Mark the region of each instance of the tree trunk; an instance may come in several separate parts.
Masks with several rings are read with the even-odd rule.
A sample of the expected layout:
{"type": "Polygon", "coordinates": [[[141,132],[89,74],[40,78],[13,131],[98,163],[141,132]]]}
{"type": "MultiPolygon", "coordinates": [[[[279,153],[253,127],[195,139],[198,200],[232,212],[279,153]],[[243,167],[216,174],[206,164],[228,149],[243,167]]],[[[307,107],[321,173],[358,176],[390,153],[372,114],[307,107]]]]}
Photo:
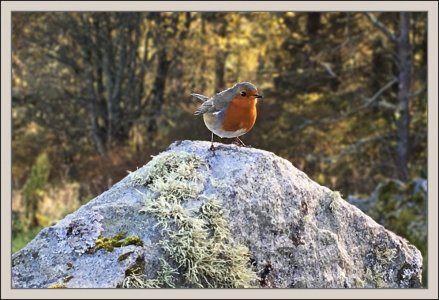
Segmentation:
{"type": "Polygon", "coordinates": [[[158,54],[158,65],[152,91],[152,96],[150,104],[148,108],[147,129],[148,134],[152,137],[156,134],[158,127],[158,118],[162,110],[164,102],[164,95],[166,79],[170,63],[170,60],[167,59],[167,53],[166,48],[162,48],[158,54]]]}
{"type": "Polygon", "coordinates": [[[409,129],[410,117],[409,110],[411,86],[411,47],[409,37],[410,24],[409,13],[405,12],[400,12],[400,23],[399,27],[400,31],[397,41],[399,67],[398,84],[398,104],[397,127],[397,160],[398,178],[403,181],[407,180],[409,176],[408,167],[409,137],[409,129]]]}
{"type": "Polygon", "coordinates": [[[97,116],[96,107],[95,103],[91,102],[89,105],[88,111],[90,120],[91,127],[91,131],[95,144],[97,150],[100,156],[105,156],[106,154],[106,149],[107,151],[105,139],[97,123],[97,116]]]}
{"type": "Polygon", "coordinates": [[[318,31],[320,27],[321,23],[321,13],[319,12],[312,12],[307,15],[308,16],[306,25],[307,27],[307,33],[311,36],[315,36],[318,31]]]}
{"type": "Polygon", "coordinates": [[[225,83],[224,79],[225,73],[225,67],[226,53],[222,50],[218,50],[218,51],[216,55],[215,78],[215,92],[219,92],[225,88],[225,83]]]}
{"type": "MultiPolygon", "coordinates": [[[[228,51],[218,48],[216,55],[215,78],[215,92],[219,92],[225,88],[225,63],[228,55],[228,51]]],[[[225,38],[227,33],[227,22],[224,13],[219,13],[215,15],[217,19],[218,24],[217,33],[221,38],[225,38]]]]}
{"type": "MultiPolygon", "coordinates": [[[[92,136],[95,143],[96,149],[100,156],[105,156],[107,152],[106,134],[105,133],[107,118],[105,102],[102,98],[103,91],[102,76],[102,71],[100,67],[94,69],[90,68],[87,71],[86,77],[87,82],[86,87],[88,93],[91,97],[87,97],[88,101],[88,112],[92,136]]],[[[87,60],[92,67],[96,58],[96,54],[93,49],[93,52],[87,52],[87,60]]]]}

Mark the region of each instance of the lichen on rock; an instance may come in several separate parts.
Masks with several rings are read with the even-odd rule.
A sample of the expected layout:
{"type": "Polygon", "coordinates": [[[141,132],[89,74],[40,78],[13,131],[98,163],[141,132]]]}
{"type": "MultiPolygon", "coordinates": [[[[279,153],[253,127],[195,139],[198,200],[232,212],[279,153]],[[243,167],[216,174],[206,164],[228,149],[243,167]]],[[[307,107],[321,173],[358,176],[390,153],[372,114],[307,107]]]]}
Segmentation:
{"type": "MultiPolygon", "coordinates": [[[[251,269],[249,262],[249,251],[247,247],[235,243],[230,234],[227,221],[223,213],[221,201],[214,197],[206,197],[199,194],[206,179],[198,169],[207,167],[207,162],[198,156],[185,153],[171,152],[156,157],[151,161],[149,170],[143,177],[138,174],[132,178],[134,186],[143,185],[151,189],[153,193],[144,194],[145,198],[145,206],[141,211],[150,214],[158,219],[158,225],[161,231],[162,237],[160,244],[171,264],[175,265],[184,279],[184,284],[189,287],[234,288],[250,287],[256,283],[256,275],[251,269]],[[193,201],[188,205],[183,205],[193,201]]],[[[145,286],[159,285],[167,281],[153,281],[156,279],[145,279],[145,286]]],[[[132,278],[127,281],[138,282],[132,286],[141,286],[138,274],[132,274],[132,278]]]]}
{"type": "Polygon", "coordinates": [[[174,276],[178,274],[177,270],[173,269],[163,258],[160,258],[160,266],[157,272],[156,278],[150,279],[146,278],[143,272],[144,267],[140,266],[127,270],[127,275],[124,280],[121,286],[124,288],[168,288],[175,288],[174,282],[175,278],[174,276]]]}
{"type": "Polygon", "coordinates": [[[93,211],[89,211],[84,214],[84,216],[71,220],[67,227],[65,231],[61,234],[60,239],[64,239],[67,243],[74,251],[80,255],[84,253],[90,249],[94,245],[96,240],[99,236],[103,230],[102,225],[100,222],[104,217],[98,213],[93,211]]]}
{"type": "MultiPolygon", "coordinates": [[[[423,275],[423,284],[427,285],[427,257],[427,204],[428,200],[427,193],[427,180],[419,178],[405,183],[395,179],[385,179],[378,185],[370,196],[359,198],[352,198],[348,201],[357,206],[380,224],[398,234],[406,238],[418,248],[422,253],[424,262],[423,275]]],[[[410,282],[402,275],[410,273],[406,271],[399,271],[400,277],[401,285],[410,285],[410,282]]]]}

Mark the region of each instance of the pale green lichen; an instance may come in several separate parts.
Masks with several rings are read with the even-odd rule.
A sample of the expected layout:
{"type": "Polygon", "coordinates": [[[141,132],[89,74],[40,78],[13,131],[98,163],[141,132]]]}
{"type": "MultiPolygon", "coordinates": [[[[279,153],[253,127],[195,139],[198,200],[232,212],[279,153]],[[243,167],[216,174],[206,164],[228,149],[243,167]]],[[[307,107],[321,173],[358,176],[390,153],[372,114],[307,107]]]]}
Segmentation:
{"type": "Polygon", "coordinates": [[[143,272],[143,267],[139,266],[135,267],[128,271],[128,273],[123,282],[122,285],[123,288],[157,288],[166,287],[175,288],[174,279],[174,275],[178,274],[177,270],[173,269],[164,259],[160,258],[160,267],[158,272],[156,278],[150,279],[146,278],[143,272]]]}
{"type": "Polygon", "coordinates": [[[387,288],[388,286],[384,278],[385,274],[383,271],[372,270],[369,268],[367,268],[365,274],[364,274],[366,281],[370,282],[372,283],[374,288],[387,288]]]}
{"type": "Polygon", "coordinates": [[[329,204],[329,208],[332,213],[334,213],[340,208],[340,204],[339,202],[342,198],[341,193],[338,191],[332,191],[328,193],[330,203],[329,204]]]}
{"type": "Polygon", "coordinates": [[[365,282],[361,279],[357,277],[356,277],[354,278],[353,279],[354,283],[356,288],[364,288],[365,286],[365,282]]]}
{"type": "Polygon", "coordinates": [[[310,215],[306,215],[303,217],[303,221],[307,224],[311,224],[312,222],[312,217],[310,215]]]}
{"type": "Polygon", "coordinates": [[[142,269],[139,268],[134,270],[136,272],[129,273],[125,278],[122,284],[122,288],[159,288],[161,287],[160,283],[158,279],[145,279],[143,273],[142,269]]]}
{"type": "Polygon", "coordinates": [[[200,207],[199,211],[199,215],[202,219],[206,221],[208,225],[212,230],[214,238],[221,240],[227,239],[230,235],[230,231],[228,227],[228,223],[224,216],[221,203],[218,199],[214,198],[208,198],[206,202],[200,207]]]}
{"type": "Polygon", "coordinates": [[[196,171],[199,167],[206,166],[206,162],[201,158],[192,154],[175,152],[172,152],[154,157],[152,161],[144,168],[132,173],[130,182],[132,186],[147,186],[152,191],[166,194],[169,201],[175,201],[183,199],[194,198],[199,191],[199,184],[202,179],[201,173],[196,171]]]}
{"type": "Polygon", "coordinates": [[[249,287],[252,280],[255,279],[252,272],[248,269],[249,253],[246,247],[239,245],[234,245],[230,238],[230,233],[225,220],[222,216],[221,208],[218,204],[218,200],[214,198],[210,198],[202,207],[196,216],[183,215],[176,219],[175,225],[179,231],[170,230],[166,233],[169,239],[165,239],[162,243],[162,246],[170,256],[181,268],[184,277],[189,286],[219,288],[217,287],[234,288],[238,288],[249,287]]]}
{"type": "Polygon", "coordinates": [[[225,182],[221,180],[218,180],[212,177],[211,176],[210,181],[211,185],[215,188],[225,188],[227,186],[225,182]]]}
{"type": "Polygon", "coordinates": [[[147,186],[152,192],[145,195],[145,207],[141,210],[155,217],[162,236],[160,244],[169,262],[167,266],[162,262],[161,270],[154,279],[145,279],[141,273],[131,274],[126,280],[124,287],[156,287],[166,285],[171,287],[177,270],[183,279],[183,285],[188,287],[237,288],[252,287],[257,278],[249,265],[249,252],[247,247],[237,244],[232,240],[228,224],[223,212],[221,202],[215,197],[204,197],[203,205],[186,205],[190,200],[199,202],[203,197],[199,195],[206,180],[198,169],[208,166],[202,158],[195,155],[182,152],[171,152],[155,157],[144,170],[138,171],[132,175],[131,184],[147,186]],[[176,271],[169,266],[176,266],[176,271]]]}
{"type": "Polygon", "coordinates": [[[376,253],[376,257],[377,261],[383,264],[390,264],[395,258],[397,254],[397,249],[391,249],[387,248],[382,251],[377,251],[376,253]]]}
{"type": "Polygon", "coordinates": [[[388,278],[389,274],[388,273],[388,268],[393,262],[397,255],[397,249],[383,248],[385,249],[376,249],[369,255],[372,259],[371,266],[366,269],[365,275],[365,279],[375,287],[378,288],[385,288],[389,287],[388,278]]]}

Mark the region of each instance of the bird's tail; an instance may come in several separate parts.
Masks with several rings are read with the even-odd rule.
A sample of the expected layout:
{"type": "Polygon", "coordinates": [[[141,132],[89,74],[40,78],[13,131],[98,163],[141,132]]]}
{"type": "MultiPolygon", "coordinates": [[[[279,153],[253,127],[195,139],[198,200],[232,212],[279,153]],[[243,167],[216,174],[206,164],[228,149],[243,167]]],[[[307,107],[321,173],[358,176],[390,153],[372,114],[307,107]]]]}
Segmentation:
{"type": "Polygon", "coordinates": [[[207,101],[210,98],[206,96],[199,94],[193,93],[190,95],[197,98],[197,99],[202,101],[203,102],[207,101]]]}

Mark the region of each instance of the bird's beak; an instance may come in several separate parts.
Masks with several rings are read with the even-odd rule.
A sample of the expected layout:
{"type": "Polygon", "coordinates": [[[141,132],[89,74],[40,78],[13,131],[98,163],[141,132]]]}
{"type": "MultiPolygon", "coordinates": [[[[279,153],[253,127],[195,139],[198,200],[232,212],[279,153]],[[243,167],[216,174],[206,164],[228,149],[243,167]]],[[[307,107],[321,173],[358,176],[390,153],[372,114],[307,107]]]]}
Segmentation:
{"type": "Polygon", "coordinates": [[[258,94],[257,95],[256,93],[255,98],[263,98],[263,96],[258,94]]]}

